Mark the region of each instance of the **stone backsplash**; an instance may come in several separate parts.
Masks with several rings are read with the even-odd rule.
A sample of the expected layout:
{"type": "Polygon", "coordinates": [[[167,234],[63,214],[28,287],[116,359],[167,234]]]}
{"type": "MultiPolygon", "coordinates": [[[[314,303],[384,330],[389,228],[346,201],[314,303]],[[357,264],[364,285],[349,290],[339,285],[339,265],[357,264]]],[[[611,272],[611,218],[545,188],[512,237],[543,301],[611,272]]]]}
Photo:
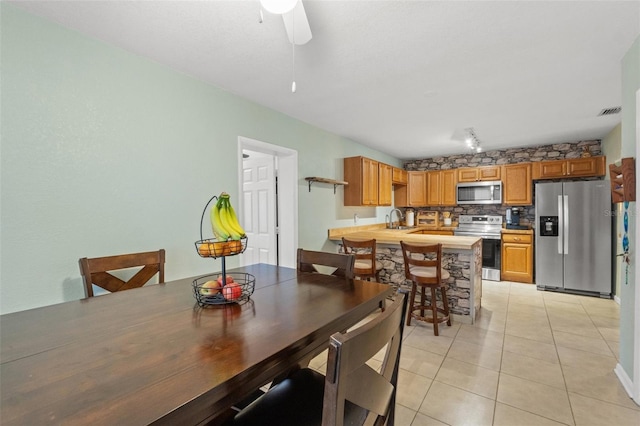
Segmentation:
{"type": "MultiPolygon", "coordinates": [[[[576,142],[547,145],[525,148],[517,148],[448,156],[412,160],[404,163],[404,168],[409,171],[445,170],[466,167],[472,167],[511,164],[515,163],[578,158],[587,150],[593,156],[602,155],[601,140],[589,140],[576,142]]],[[[464,205],[452,207],[429,207],[414,209],[418,211],[428,211],[451,212],[454,223],[459,215],[500,215],[505,217],[507,206],[497,205],[464,205]]],[[[521,223],[534,225],[535,217],[535,206],[522,206],[521,223]]]]}
{"type": "Polygon", "coordinates": [[[412,160],[404,163],[404,168],[409,171],[438,170],[446,170],[459,168],[509,164],[525,162],[579,158],[586,149],[593,156],[602,155],[601,140],[589,140],[576,142],[548,145],[526,148],[516,148],[475,153],[412,160]]]}

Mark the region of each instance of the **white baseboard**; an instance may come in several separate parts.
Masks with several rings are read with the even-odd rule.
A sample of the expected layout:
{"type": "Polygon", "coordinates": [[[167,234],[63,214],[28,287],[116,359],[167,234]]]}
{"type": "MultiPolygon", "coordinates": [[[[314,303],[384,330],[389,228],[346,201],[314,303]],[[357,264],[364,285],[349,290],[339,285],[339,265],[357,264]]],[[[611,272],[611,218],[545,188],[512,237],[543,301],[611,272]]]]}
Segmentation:
{"type": "Polygon", "coordinates": [[[620,298],[616,295],[614,295],[614,300],[619,306],[620,304],[620,298]]]}
{"type": "Polygon", "coordinates": [[[615,368],[614,372],[618,378],[622,385],[625,390],[631,399],[634,400],[633,389],[633,383],[632,381],[624,370],[622,366],[618,363],[615,368]]]}

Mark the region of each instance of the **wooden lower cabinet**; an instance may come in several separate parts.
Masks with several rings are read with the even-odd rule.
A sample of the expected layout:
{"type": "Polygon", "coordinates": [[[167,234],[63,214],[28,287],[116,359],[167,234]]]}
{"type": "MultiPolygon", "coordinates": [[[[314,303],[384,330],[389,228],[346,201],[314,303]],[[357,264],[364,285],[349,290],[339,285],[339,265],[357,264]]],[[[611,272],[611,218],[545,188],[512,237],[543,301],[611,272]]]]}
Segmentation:
{"type": "Polygon", "coordinates": [[[533,233],[513,233],[503,232],[501,244],[501,280],[529,283],[533,283],[533,233]]]}

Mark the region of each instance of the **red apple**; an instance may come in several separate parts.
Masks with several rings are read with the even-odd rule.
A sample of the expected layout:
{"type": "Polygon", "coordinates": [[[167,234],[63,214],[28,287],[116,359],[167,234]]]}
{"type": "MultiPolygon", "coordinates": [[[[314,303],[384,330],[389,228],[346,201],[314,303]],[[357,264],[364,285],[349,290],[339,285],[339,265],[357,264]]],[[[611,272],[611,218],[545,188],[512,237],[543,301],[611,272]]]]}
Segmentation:
{"type": "Polygon", "coordinates": [[[231,282],[223,287],[222,291],[224,298],[231,301],[231,300],[235,300],[241,297],[242,293],[242,289],[240,285],[234,282],[231,282]]]}
{"type": "MultiPolygon", "coordinates": [[[[234,278],[231,276],[227,275],[226,278],[226,283],[224,284],[229,284],[234,282],[234,278]]],[[[221,288],[223,285],[223,277],[221,274],[217,279],[218,284],[220,284],[221,288]]]]}

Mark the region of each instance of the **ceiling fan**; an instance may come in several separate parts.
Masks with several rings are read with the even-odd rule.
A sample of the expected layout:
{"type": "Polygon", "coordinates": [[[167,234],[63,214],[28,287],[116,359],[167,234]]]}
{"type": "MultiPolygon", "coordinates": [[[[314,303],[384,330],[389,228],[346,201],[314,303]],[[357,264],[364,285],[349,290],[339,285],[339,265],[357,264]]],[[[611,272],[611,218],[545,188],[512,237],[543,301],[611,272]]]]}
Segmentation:
{"type": "Polygon", "coordinates": [[[283,20],[288,38],[291,43],[295,45],[303,45],[310,41],[312,37],[311,31],[302,0],[260,0],[261,7],[268,12],[282,15],[283,20]]]}

